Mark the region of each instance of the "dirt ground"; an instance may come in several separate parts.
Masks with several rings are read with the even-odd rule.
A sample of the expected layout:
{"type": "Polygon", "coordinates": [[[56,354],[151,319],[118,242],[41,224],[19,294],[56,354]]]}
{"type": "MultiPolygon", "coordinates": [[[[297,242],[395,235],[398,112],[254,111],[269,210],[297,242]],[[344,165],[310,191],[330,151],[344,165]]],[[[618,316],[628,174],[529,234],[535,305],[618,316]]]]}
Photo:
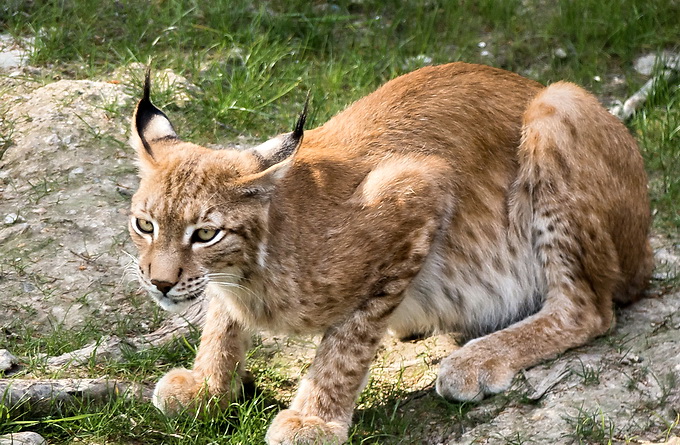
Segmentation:
{"type": "MultiPolygon", "coordinates": [[[[0,325],[7,335],[21,326],[44,332],[57,326],[72,328],[98,322],[102,327],[118,323],[135,324],[140,331],[147,330],[152,306],[123,273],[134,250],[126,229],[128,201],[137,184],[133,154],[126,141],[130,115],[134,101],[122,71],[100,80],[52,80],[48,71],[28,67],[4,69],[0,78],[0,184],[0,325]]],[[[618,312],[618,324],[610,335],[523,373],[508,394],[486,400],[450,422],[431,421],[423,410],[435,396],[432,390],[438,362],[455,345],[452,339],[444,335],[409,344],[387,339],[373,372],[377,379],[390,379],[399,374],[414,389],[398,410],[404,416],[422,416],[422,431],[412,433],[429,444],[576,443],[606,443],[606,438],[613,437],[613,443],[660,441],[678,432],[680,401],[680,292],[658,285],[678,273],[680,266],[680,243],[658,235],[654,239],[658,266],[653,296],[618,312]]],[[[291,373],[298,373],[300,363],[313,352],[313,344],[265,336],[264,350],[277,350],[279,358],[299,365],[291,373]]]]}

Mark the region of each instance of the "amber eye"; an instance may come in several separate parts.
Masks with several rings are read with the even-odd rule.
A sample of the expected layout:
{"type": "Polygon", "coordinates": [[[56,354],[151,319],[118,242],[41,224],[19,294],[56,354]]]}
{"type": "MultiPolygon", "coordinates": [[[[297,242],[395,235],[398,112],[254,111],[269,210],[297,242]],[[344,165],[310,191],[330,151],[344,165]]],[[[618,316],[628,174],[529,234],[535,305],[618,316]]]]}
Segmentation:
{"type": "Polygon", "coordinates": [[[214,239],[219,232],[219,230],[215,229],[202,228],[195,231],[192,236],[192,242],[204,242],[202,243],[208,242],[214,239]]]}
{"type": "Polygon", "coordinates": [[[135,222],[138,229],[143,233],[151,234],[154,230],[154,226],[152,222],[143,219],[137,218],[135,222]]]}

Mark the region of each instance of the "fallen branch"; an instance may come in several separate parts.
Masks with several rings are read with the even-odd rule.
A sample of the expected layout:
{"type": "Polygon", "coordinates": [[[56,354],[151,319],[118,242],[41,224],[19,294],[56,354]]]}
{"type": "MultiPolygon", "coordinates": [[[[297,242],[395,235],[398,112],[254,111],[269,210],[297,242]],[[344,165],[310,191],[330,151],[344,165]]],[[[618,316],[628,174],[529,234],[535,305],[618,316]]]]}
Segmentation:
{"type": "Polygon", "coordinates": [[[618,103],[609,109],[610,113],[616,116],[623,121],[630,119],[644,104],[647,100],[649,96],[654,90],[659,81],[663,80],[668,83],[672,82],[677,78],[680,71],[680,55],[674,56],[664,56],[660,61],[664,66],[661,72],[647,81],[638,91],[622,103],[618,103]]]}
{"type": "Polygon", "coordinates": [[[84,401],[104,402],[117,397],[131,398],[141,400],[150,400],[151,390],[140,384],[106,379],[65,379],[43,380],[19,379],[0,379],[0,393],[2,397],[1,402],[5,407],[10,408],[25,406],[32,410],[38,410],[48,408],[54,404],[70,403],[84,401]]]}
{"type": "Polygon", "coordinates": [[[140,337],[123,339],[116,336],[106,336],[77,350],[46,359],[47,366],[57,368],[65,366],[80,366],[90,363],[97,363],[104,360],[119,361],[122,357],[124,348],[141,351],[169,343],[175,338],[188,335],[195,326],[202,326],[205,316],[205,308],[206,300],[203,299],[193,305],[184,313],[180,315],[175,315],[166,320],[158,330],[140,337]]]}

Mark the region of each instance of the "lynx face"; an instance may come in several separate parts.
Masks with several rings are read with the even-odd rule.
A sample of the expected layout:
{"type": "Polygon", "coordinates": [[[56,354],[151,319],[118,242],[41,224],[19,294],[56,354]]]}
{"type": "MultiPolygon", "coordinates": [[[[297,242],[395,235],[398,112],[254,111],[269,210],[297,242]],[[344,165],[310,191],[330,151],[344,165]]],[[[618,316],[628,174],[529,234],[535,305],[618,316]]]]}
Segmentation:
{"type": "MultiPolygon", "coordinates": [[[[165,176],[166,184],[156,180],[155,175],[144,179],[139,192],[134,196],[129,224],[130,233],[140,252],[138,270],[140,281],[149,294],[166,310],[179,310],[200,296],[210,279],[220,282],[237,283],[243,278],[245,271],[242,266],[255,254],[258,232],[252,228],[257,226],[258,216],[263,205],[260,198],[254,197],[237,199],[239,191],[235,190],[234,202],[222,193],[218,201],[213,198],[208,205],[210,195],[216,196],[219,192],[210,187],[206,177],[192,172],[193,179],[178,187],[167,183],[178,179],[188,172],[172,171],[165,176]],[[177,193],[170,196],[160,191],[174,189],[177,193]]],[[[204,173],[228,183],[229,172],[211,170],[204,173]]]]}
{"type": "Polygon", "coordinates": [[[143,287],[161,307],[167,310],[179,311],[201,296],[209,282],[224,286],[237,286],[250,273],[248,265],[256,264],[263,233],[262,228],[273,184],[285,169],[286,163],[273,164],[267,156],[274,146],[293,152],[301,140],[302,134],[283,135],[249,151],[223,150],[217,151],[179,141],[166,117],[147,100],[141,100],[137,110],[132,143],[141,148],[139,155],[141,184],[132,201],[129,223],[129,232],[139,251],[136,273],[143,287]]]}

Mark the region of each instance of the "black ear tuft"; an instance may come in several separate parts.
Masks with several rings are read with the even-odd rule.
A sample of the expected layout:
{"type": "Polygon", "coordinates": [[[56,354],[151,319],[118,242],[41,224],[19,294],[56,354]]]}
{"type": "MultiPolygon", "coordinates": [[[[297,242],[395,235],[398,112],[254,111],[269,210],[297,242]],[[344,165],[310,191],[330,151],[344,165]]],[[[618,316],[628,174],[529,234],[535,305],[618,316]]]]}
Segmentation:
{"type": "Polygon", "coordinates": [[[304,134],[304,127],[307,117],[309,98],[309,92],[308,94],[303,109],[296,123],[292,132],[288,133],[282,134],[262,144],[247,150],[251,153],[258,159],[262,170],[266,169],[286,160],[293,156],[302,143],[304,134]]]}
{"type": "Polygon", "coordinates": [[[170,121],[163,112],[153,105],[150,99],[151,79],[151,70],[149,66],[146,71],[142,97],[137,106],[134,119],[135,129],[147,153],[153,157],[150,142],[162,139],[175,139],[177,136],[170,121]]]}
{"type": "Polygon", "coordinates": [[[311,91],[308,91],[304,105],[303,109],[297,121],[291,134],[292,138],[298,140],[302,138],[304,134],[304,126],[306,122],[307,117],[309,100],[311,91]]]}
{"type": "Polygon", "coordinates": [[[150,97],[151,79],[150,81],[151,73],[151,66],[148,66],[145,73],[145,78],[143,90],[143,100],[150,102],[150,97]]]}

